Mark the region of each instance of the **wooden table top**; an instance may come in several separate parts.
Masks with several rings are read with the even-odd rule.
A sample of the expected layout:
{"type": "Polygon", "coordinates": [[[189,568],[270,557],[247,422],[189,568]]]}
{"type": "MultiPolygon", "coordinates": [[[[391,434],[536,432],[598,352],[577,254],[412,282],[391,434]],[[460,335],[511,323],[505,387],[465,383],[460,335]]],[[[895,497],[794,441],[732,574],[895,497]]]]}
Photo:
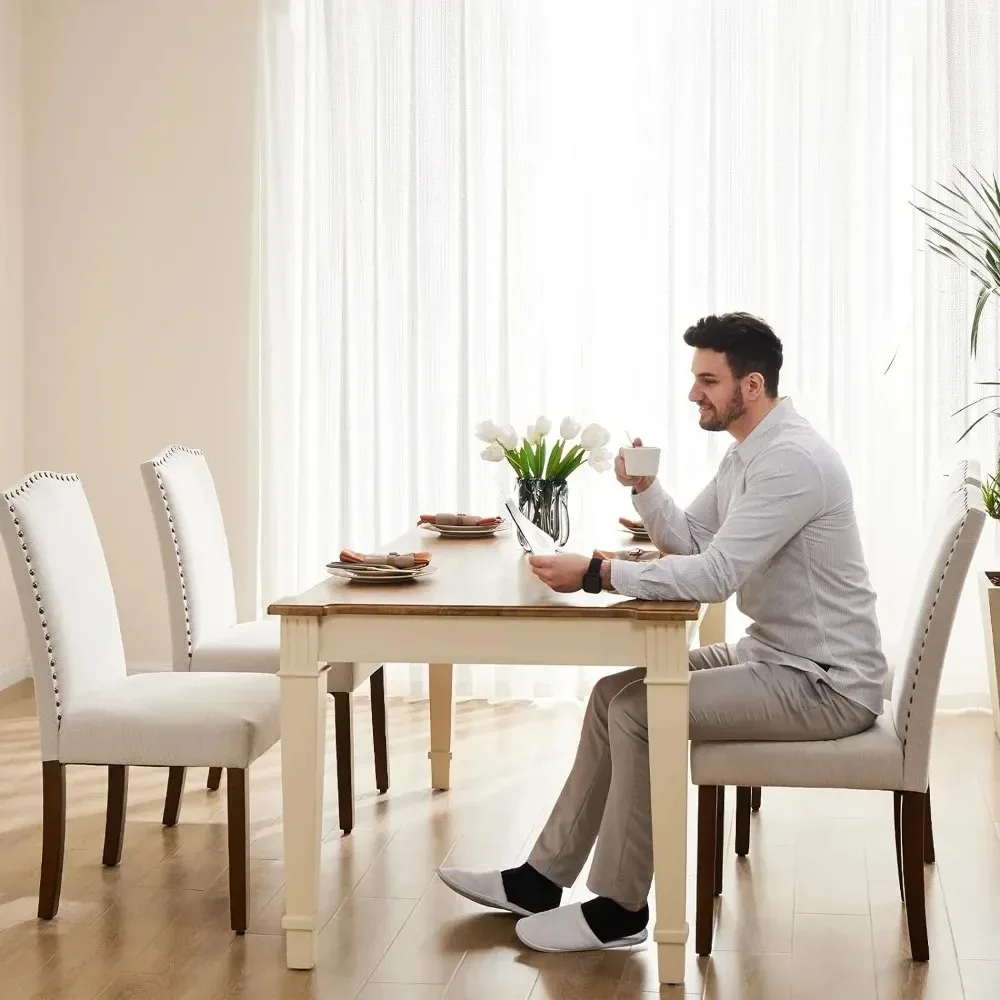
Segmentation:
{"type": "Polygon", "coordinates": [[[556,594],[535,577],[513,529],[509,527],[490,539],[446,539],[430,531],[416,528],[378,551],[382,552],[430,551],[435,572],[421,580],[392,584],[355,583],[333,575],[299,595],[278,600],[269,606],[268,614],[287,616],[367,615],[400,615],[456,617],[480,616],[522,618],[625,619],[670,622],[697,620],[701,606],[696,602],[646,602],[611,594],[556,594]]]}

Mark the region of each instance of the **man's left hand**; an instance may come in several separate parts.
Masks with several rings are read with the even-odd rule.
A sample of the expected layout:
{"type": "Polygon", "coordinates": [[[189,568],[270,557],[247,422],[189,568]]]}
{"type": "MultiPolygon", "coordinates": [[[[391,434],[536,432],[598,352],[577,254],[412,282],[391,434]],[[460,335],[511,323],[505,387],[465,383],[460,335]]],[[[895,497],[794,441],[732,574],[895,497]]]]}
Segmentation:
{"type": "Polygon", "coordinates": [[[583,578],[590,563],[590,557],[570,554],[535,556],[529,556],[529,562],[535,575],[552,590],[562,593],[572,593],[582,589],[583,578]]]}

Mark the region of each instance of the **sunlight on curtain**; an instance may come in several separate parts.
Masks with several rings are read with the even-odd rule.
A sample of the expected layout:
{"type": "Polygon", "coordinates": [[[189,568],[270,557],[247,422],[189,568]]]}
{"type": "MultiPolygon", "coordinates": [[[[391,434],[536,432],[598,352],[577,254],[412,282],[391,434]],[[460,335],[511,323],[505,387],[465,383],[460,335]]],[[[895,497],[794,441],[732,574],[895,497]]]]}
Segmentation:
{"type": "MultiPolygon", "coordinates": [[[[996,3],[634,0],[609,7],[594,0],[381,0],[287,0],[265,4],[260,125],[260,604],[313,583],[341,547],[372,548],[410,528],[421,510],[496,510],[499,485],[512,485],[510,471],[481,462],[470,428],[486,416],[524,429],[539,414],[601,422],[620,444],[626,429],[664,447],[660,478],[682,502],[692,498],[714,471],[729,438],[701,432],[688,401],[690,353],[680,335],[706,313],[744,308],[767,318],[786,345],[782,388],[840,451],[849,466],[887,642],[895,638],[922,543],[954,459],[967,454],[991,465],[997,439],[992,421],[956,447],[963,425],[949,415],[979,391],[971,382],[996,368],[996,318],[991,315],[977,365],[968,362],[969,297],[965,279],[924,252],[913,189],[952,179],[954,166],[997,171],[996,3]]],[[[616,520],[630,505],[612,476],[583,468],[571,478],[572,549],[620,544],[616,520]]],[[[456,672],[457,693],[494,697],[586,695],[595,671],[463,667],[456,672]]],[[[942,688],[942,704],[986,703],[982,631],[973,595],[960,614],[942,688]]],[[[390,667],[389,693],[424,693],[426,667],[390,667]]]]}

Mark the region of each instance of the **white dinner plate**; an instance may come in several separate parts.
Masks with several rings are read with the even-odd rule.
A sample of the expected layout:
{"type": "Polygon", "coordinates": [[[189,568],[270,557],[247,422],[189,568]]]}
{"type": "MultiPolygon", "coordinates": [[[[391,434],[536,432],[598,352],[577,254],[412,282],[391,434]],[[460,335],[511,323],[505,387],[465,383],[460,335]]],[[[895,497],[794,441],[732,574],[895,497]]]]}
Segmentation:
{"type": "Polygon", "coordinates": [[[647,530],[643,529],[634,529],[628,528],[623,525],[619,525],[620,529],[626,533],[630,534],[634,538],[638,540],[649,540],[649,535],[647,530]]]}
{"type": "Polygon", "coordinates": [[[436,572],[436,567],[432,566],[407,568],[364,566],[360,564],[356,567],[349,567],[328,566],[327,570],[330,575],[335,576],[357,583],[368,583],[381,584],[411,582],[419,580],[436,572]]]}
{"type": "Polygon", "coordinates": [[[425,530],[438,533],[441,537],[452,538],[481,538],[490,537],[499,531],[506,530],[507,524],[502,522],[494,527],[487,527],[475,525],[464,526],[458,525],[440,525],[425,523],[419,526],[425,530]]]}

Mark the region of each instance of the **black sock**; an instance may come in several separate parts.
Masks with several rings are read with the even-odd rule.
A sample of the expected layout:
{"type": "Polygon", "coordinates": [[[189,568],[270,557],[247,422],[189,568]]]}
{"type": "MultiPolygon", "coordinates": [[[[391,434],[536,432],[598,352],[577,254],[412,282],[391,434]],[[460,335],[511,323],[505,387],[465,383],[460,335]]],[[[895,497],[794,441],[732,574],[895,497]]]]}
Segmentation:
{"type": "Polygon", "coordinates": [[[525,862],[519,867],[501,871],[505,893],[509,901],[532,913],[536,913],[556,908],[560,905],[563,888],[554,883],[525,862]]]}
{"type": "Polygon", "coordinates": [[[638,911],[628,910],[612,900],[604,897],[596,897],[582,904],[582,912],[590,928],[600,941],[604,943],[622,939],[638,933],[647,926],[649,918],[648,904],[638,911]]]}

